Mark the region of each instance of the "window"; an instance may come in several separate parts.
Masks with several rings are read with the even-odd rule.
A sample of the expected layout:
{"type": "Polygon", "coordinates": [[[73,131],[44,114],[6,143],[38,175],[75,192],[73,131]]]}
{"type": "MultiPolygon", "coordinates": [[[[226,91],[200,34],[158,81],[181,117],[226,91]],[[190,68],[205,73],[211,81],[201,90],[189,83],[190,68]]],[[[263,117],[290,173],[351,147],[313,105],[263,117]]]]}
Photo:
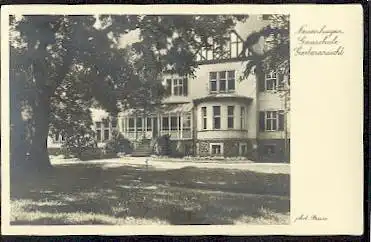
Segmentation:
{"type": "Polygon", "coordinates": [[[178,118],[176,116],[172,116],[170,119],[170,122],[171,130],[178,130],[178,118]]]}
{"type": "Polygon", "coordinates": [[[212,92],[216,92],[217,90],[217,73],[215,72],[210,72],[210,91],[212,92]]]}
{"type": "Polygon", "coordinates": [[[221,143],[211,143],[210,146],[210,154],[214,156],[219,156],[223,154],[223,144],[221,143]]]}
{"type": "Polygon", "coordinates": [[[216,93],[221,92],[219,93],[230,92],[234,92],[235,88],[235,71],[221,71],[219,72],[210,72],[210,92],[212,93],[216,93]]]}
{"type": "Polygon", "coordinates": [[[100,121],[94,123],[96,136],[97,141],[100,142],[105,141],[110,139],[112,135],[112,131],[117,129],[118,124],[118,120],[117,117],[108,117],[110,118],[105,118],[100,121]]]}
{"type": "Polygon", "coordinates": [[[171,95],[172,89],[172,80],[170,79],[166,79],[166,89],[165,87],[166,91],[166,94],[171,95]]]}
{"type": "Polygon", "coordinates": [[[212,150],[211,148],[212,155],[220,155],[221,153],[221,146],[219,145],[212,145],[212,150]]]}
{"type": "Polygon", "coordinates": [[[277,88],[277,76],[276,72],[273,72],[273,71],[265,75],[265,90],[276,90],[277,88]]]}
{"type": "Polygon", "coordinates": [[[247,144],[245,143],[239,143],[239,155],[242,156],[246,156],[247,154],[247,144]]]}
{"type": "Polygon", "coordinates": [[[105,129],[104,132],[104,136],[103,141],[109,140],[110,136],[109,138],[110,130],[109,129],[105,129]]]}
{"type": "Polygon", "coordinates": [[[152,131],[152,118],[148,117],[150,118],[147,118],[147,131],[152,131]]]}
{"type": "Polygon", "coordinates": [[[203,122],[202,127],[203,129],[207,129],[207,109],[206,107],[202,107],[202,118],[203,122]]]}
{"type": "Polygon", "coordinates": [[[189,115],[185,116],[183,116],[183,130],[190,130],[191,126],[191,116],[189,115]]]}
{"type": "Polygon", "coordinates": [[[137,131],[142,131],[143,129],[142,120],[144,120],[140,117],[137,117],[136,120],[136,127],[137,131]]]}
{"type": "Polygon", "coordinates": [[[110,120],[106,119],[101,120],[103,121],[103,127],[105,128],[109,128],[109,121],[110,120]]]}
{"type": "Polygon", "coordinates": [[[134,132],[135,130],[135,123],[133,122],[135,122],[134,118],[129,118],[128,121],[128,131],[130,132],[134,132]]]}
{"type": "Polygon", "coordinates": [[[245,120],[246,114],[245,107],[241,106],[240,113],[240,128],[243,129],[241,130],[246,129],[246,125],[245,120]]]}
{"type": "Polygon", "coordinates": [[[162,130],[169,130],[169,118],[167,117],[162,117],[162,130]]]}
{"type": "Polygon", "coordinates": [[[237,34],[232,32],[231,35],[231,44],[230,42],[231,48],[231,58],[235,58],[238,57],[243,48],[243,43],[241,39],[237,36],[237,34]]]}
{"type": "Polygon", "coordinates": [[[221,124],[220,119],[220,106],[213,106],[213,129],[220,129],[221,124]]]}
{"type": "Polygon", "coordinates": [[[64,140],[64,135],[60,134],[62,133],[57,133],[59,134],[54,135],[53,139],[54,143],[59,143],[64,141],[65,139],[64,140]]]}
{"type": "Polygon", "coordinates": [[[102,138],[102,133],[101,129],[97,129],[96,132],[96,138],[98,142],[101,142],[102,140],[101,136],[102,138]]]}
{"type": "Polygon", "coordinates": [[[275,154],[276,150],[276,149],[275,145],[264,145],[263,148],[263,154],[266,155],[271,155],[275,154]]]}
{"type": "Polygon", "coordinates": [[[284,112],[283,110],[278,110],[280,111],[264,111],[266,112],[261,111],[260,114],[260,131],[283,131],[285,123],[284,112]]]}
{"type": "Polygon", "coordinates": [[[224,71],[220,72],[219,73],[219,92],[225,92],[226,90],[226,72],[224,71]]]}
{"type": "Polygon", "coordinates": [[[110,136],[110,120],[107,118],[102,120],[103,128],[102,126],[103,132],[103,138],[102,142],[103,141],[109,140],[110,136]]]}
{"type": "Polygon", "coordinates": [[[230,71],[226,72],[228,73],[228,91],[231,92],[229,91],[234,91],[235,89],[235,71],[230,71]]]}
{"type": "Polygon", "coordinates": [[[277,128],[278,116],[276,111],[270,111],[266,112],[266,118],[265,123],[266,131],[273,131],[277,130],[277,128]]]}
{"type": "Polygon", "coordinates": [[[96,136],[97,141],[100,142],[102,141],[102,128],[101,130],[102,126],[102,122],[95,122],[95,126],[96,136]]]}
{"type": "Polygon", "coordinates": [[[181,96],[187,96],[188,94],[188,79],[186,78],[177,78],[175,79],[166,79],[166,91],[168,95],[181,96]]]}
{"type": "Polygon", "coordinates": [[[234,106],[228,106],[227,109],[227,122],[228,128],[232,129],[233,127],[234,129],[234,106]]]}
{"type": "Polygon", "coordinates": [[[183,80],[181,79],[173,79],[173,95],[178,96],[183,96],[183,80]]]}

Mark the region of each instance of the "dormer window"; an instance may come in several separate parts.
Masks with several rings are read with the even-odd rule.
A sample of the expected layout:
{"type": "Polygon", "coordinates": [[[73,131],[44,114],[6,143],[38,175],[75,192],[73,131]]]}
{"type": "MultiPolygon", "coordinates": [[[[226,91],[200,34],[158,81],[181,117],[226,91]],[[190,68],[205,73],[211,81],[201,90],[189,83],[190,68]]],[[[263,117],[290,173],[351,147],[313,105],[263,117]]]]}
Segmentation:
{"type": "Polygon", "coordinates": [[[210,72],[210,77],[209,75],[210,81],[210,93],[230,93],[235,91],[235,72],[234,70],[232,71],[228,71],[210,72]]]}

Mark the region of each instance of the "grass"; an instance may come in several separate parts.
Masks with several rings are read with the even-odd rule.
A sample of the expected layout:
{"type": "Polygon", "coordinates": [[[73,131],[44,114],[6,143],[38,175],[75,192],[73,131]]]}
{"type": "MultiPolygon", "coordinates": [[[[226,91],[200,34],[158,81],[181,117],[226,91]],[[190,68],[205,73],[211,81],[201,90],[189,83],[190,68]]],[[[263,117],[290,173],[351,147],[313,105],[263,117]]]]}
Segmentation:
{"type": "Polygon", "coordinates": [[[70,165],[56,166],[53,172],[47,175],[27,177],[24,183],[20,180],[11,183],[11,224],[17,225],[74,224],[113,224],[117,225],[144,224],[260,224],[287,224],[289,220],[289,189],[289,174],[272,174],[226,169],[212,169],[189,167],[170,170],[159,170],[151,167],[147,169],[143,166],[127,166],[106,168],[98,164],[82,164],[70,165]]]}

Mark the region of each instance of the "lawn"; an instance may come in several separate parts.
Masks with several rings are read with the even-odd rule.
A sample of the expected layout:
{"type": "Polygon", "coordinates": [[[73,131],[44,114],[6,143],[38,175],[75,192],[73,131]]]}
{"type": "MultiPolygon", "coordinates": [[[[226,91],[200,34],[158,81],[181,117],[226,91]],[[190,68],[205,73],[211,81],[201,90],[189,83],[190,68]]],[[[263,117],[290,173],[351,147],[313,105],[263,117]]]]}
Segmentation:
{"type": "Polygon", "coordinates": [[[289,224],[290,195],[289,174],[281,174],[259,173],[251,171],[215,168],[207,168],[187,167],[169,170],[159,169],[151,166],[147,168],[143,165],[129,165],[118,167],[106,167],[101,164],[68,164],[56,166],[52,172],[46,176],[27,178],[27,182],[16,181],[11,183],[11,224],[15,225],[76,224],[110,224],[114,225],[143,224],[171,224],[175,225],[188,224],[289,224]]]}

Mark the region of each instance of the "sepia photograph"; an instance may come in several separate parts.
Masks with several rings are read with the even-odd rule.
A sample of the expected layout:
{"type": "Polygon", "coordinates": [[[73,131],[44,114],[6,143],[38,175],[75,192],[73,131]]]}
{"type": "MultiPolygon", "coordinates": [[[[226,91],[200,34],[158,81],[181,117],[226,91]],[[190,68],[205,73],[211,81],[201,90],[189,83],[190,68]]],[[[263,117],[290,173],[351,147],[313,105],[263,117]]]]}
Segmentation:
{"type": "Polygon", "coordinates": [[[247,14],[241,15],[137,14],[55,15],[9,15],[9,30],[10,166],[10,225],[289,225],[290,219],[290,14],[247,14]]]}

